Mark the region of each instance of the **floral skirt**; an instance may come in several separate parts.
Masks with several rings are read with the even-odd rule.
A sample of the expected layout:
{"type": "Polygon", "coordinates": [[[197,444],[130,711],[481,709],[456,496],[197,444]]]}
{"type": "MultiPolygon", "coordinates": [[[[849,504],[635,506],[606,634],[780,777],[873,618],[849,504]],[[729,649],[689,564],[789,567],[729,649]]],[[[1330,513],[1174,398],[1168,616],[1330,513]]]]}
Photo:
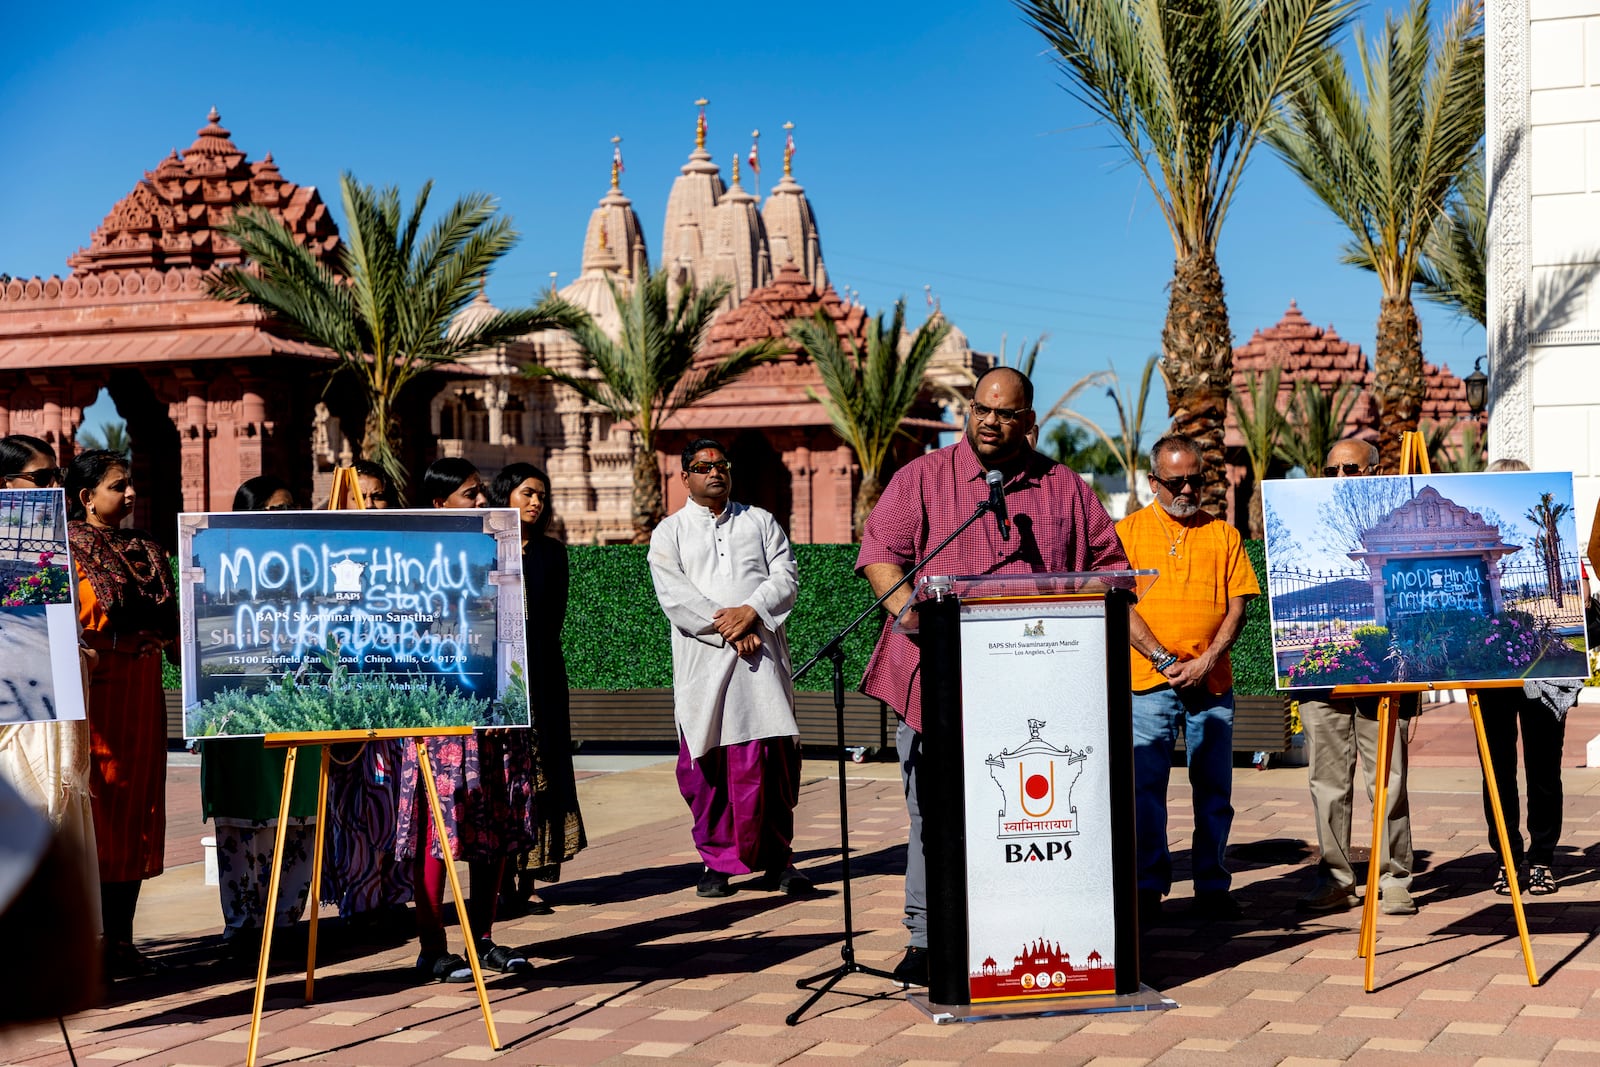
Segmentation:
{"type": "MultiPolygon", "coordinates": [[[[220,817],[215,820],[220,901],[225,924],[224,937],[229,938],[245,930],[261,930],[267,908],[278,820],[239,820],[220,817]]],[[[291,817],[285,838],[275,924],[279,927],[293,925],[304,913],[310,896],[315,828],[315,819],[291,817]]]]}
{"type": "MultiPolygon", "coordinates": [[[[484,862],[528,850],[534,842],[534,780],[531,730],[507,729],[462,736],[435,737],[425,740],[442,810],[452,859],[484,862]]],[[[427,794],[420,780],[415,741],[406,741],[401,765],[396,852],[402,858],[413,858],[418,853],[430,815],[427,794]]],[[[436,858],[444,859],[437,839],[432,852],[436,858]]]]}

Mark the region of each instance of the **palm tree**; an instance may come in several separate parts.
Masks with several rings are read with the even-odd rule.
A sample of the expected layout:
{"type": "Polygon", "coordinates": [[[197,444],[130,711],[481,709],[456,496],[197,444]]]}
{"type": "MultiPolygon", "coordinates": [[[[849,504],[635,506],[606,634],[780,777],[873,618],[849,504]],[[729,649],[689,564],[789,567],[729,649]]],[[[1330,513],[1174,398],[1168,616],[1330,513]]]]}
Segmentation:
{"type": "Polygon", "coordinates": [[[1374,394],[1378,406],[1381,459],[1386,469],[1397,470],[1402,432],[1417,430],[1425,389],[1420,324],[1410,295],[1431,233],[1438,227],[1458,176],[1474,160],[1485,130],[1484,56],[1480,5],[1474,0],[1460,0],[1434,41],[1431,35],[1430,0],[1414,0],[1402,18],[1386,17],[1383,31],[1370,43],[1357,40],[1362,87],[1359,92],[1340,53],[1330,47],[1323,52],[1312,77],[1288,95],[1282,121],[1268,135],[1286,162],[1351,233],[1345,260],[1370,267],[1379,277],[1382,293],[1377,325],[1374,394]]]}
{"type": "Polygon", "coordinates": [[[1302,470],[1307,476],[1316,477],[1321,474],[1329,449],[1342,438],[1351,412],[1359,400],[1359,390],[1349,382],[1330,393],[1308,379],[1301,379],[1296,381],[1286,420],[1286,431],[1280,443],[1280,451],[1286,461],[1302,470]]]}
{"type": "Polygon", "coordinates": [[[1203,505],[1219,517],[1225,512],[1227,487],[1223,459],[1224,424],[1232,381],[1232,336],[1216,252],[1222,226],[1254,149],[1266,131],[1284,94],[1299,87],[1322,51],[1348,21],[1355,5],[1351,0],[1015,0],[1025,19],[1046,38],[1073,94],[1114,131],[1121,147],[1156,197],[1174,245],[1175,263],[1161,345],[1172,429],[1198,440],[1206,457],[1203,505]]]}
{"type": "Polygon", "coordinates": [[[1487,215],[1483,149],[1480,144],[1479,150],[1457,175],[1454,192],[1445,209],[1445,213],[1428,233],[1418,265],[1418,288],[1427,299],[1452,309],[1482,326],[1486,326],[1487,215]]]}
{"type": "Polygon", "coordinates": [[[1553,494],[1547,492],[1540,495],[1539,502],[1524,515],[1536,527],[1536,547],[1545,569],[1547,586],[1552,599],[1558,607],[1563,601],[1560,549],[1562,541],[1559,525],[1572,511],[1571,505],[1556,501],[1553,494]]]}
{"type": "Polygon", "coordinates": [[[1086,375],[1068,389],[1040,422],[1060,417],[1079,423],[1097,435],[1110,451],[1125,474],[1130,504],[1138,499],[1136,481],[1139,470],[1145,466],[1142,445],[1143,430],[1151,385],[1161,357],[1154,355],[1147,358],[1143,368],[1137,394],[1130,398],[1124,391],[1123,384],[1113,368],[1086,375]],[[1121,431],[1113,435],[1091,419],[1071,408],[1071,403],[1082,389],[1106,384],[1106,395],[1113,402],[1121,431]]]}
{"type": "Polygon", "coordinates": [[[77,438],[79,445],[87,449],[102,449],[126,455],[131,454],[131,443],[125,422],[120,419],[101,423],[98,432],[94,430],[85,430],[78,433],[77,438]]]}
{"type": "Polygon", "coordinates": [[[853,532],[859,540],[865,521],[882,492],[885,467],[893,441],[905,435],[901,425],[921,391],[927,367],[951,327],[941,314],[931,317],[916,331],[903,355],[900,344],[904,327],[905,301],[896,302],[891,322],[885,326],[883,313],[876,315],[867,331],[865,352],[851,340],[849,354],[844,351],[836,324],[821,310],[814,319],[794,321],[788,332],[817,367],[828,395],[822,398],[808,387],[807,396],[823,404],[836,432],[853,449],[862,474],[854,501],[853,532]]]}
{"type": "Polygon", "coordinates": [[[421,228],[433,183],[425,182],[404,219],[398,189],[363,185],[347,172],[340,179],[346,229],[336,270],[299,243],[287,226],[263,208],[244,208],[223,225],[222,232],[242,248],[249,265],[226,267],[206,280],[210,294],[218,299],[253,305],[286,322],[313,343],[330,350],[339,360],[338,370],[359,378],[368,404],[361,448],[364,457],[381,465],[399,487],[409,481],[400,458],[401,427],[394,410],[405,387],[427,370],[452,363],[472,352],[501,344],[554,324],[534,309],[506,310],[469,323],[452,323],[456,313],[469,304],[491,267],[515,245],[518,235],[487,194],[468,194],[451,205],[424,236],[421,228]]]}
{"type": "Polygon", "coordinates": [[[747,346],[717,362],[695,360],[710,326],[730,288],[722,279],[698,289],[686,284],[674,294],[665,269],[642,278],[625,293],[609,278],[612,297],[621,317],[621,334],[613,341],[586,311],[552,292],[534,310],[569,334],[577,344],[586,369],[596,376],[579,376],[538,365],[528,366],[528,373],[564,384],[620,421],[631,422],[635,436],[632,505],[635,543],[646,543],[666,512],[655,439],[663,424],[677,411],[707,396],[783,351],[782,341],[771,339],[747,346]]]}
{"type": "Polygon", "coordinates": [[[1264,537],[1265,525],[1262,509],[1262,486],[1279,454],[1279,445],[1285,426],[1285,420],[1277,405],[1282,367],[1273,363],[1261,377],[1254,370],[1247,373],[1245,392],[1232,396],[1232,406],[1252,472],[1253,480],[1247,511],[1251,538],[1258,539],[1264,537]],[[1250,400],[1248,409],[1241,403],[1245,396],[1250,400]]]}

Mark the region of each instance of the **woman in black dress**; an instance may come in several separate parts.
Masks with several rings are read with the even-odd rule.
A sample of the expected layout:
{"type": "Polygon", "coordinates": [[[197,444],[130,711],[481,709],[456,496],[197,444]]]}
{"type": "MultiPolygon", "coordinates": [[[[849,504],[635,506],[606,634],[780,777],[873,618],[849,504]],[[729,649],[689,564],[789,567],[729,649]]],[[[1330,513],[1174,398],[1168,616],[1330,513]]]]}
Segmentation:
{"type": "Polygon", "coordinates": [[[549,914],[554,909],[535,893],[535,882],[559,882],[561,866],[587,845],[575,788],[566,668],[561,642],[568,597],[568,564],[565,546],[547,533],[553,515],[549,477],[543,470],[528,463],[514,463],[501,470],[488,491],[492,505],[518,509],[522,523],[524,583],[528,608],[526,630],[529,671],[528,687],[533,714],[536,839],[532,849],[518,858],[515,885],[508,872],[506,902],[531,914],[549,914]]]}

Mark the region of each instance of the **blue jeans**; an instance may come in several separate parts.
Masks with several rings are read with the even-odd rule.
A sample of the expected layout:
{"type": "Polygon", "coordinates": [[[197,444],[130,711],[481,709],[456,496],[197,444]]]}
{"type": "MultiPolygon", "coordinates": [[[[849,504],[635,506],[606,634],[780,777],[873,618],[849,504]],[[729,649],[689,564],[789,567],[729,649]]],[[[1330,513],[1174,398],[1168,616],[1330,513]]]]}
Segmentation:
{"type": "Polygon", "coordinates": [[[1136,841],[1139,889],[1167,893],[1171,889],[1172,875],[1167,826],[1167,794],[1178,720],[1183,719],[1195,825],[1191,856],[1195,892],[1226,890],[1232,879],[1223,862],[1234,812],[1231,804],[1233,713],[1233,692],[1217,696],[1196,688],[1181,695],[1170,688],[1132,696],[1136,806],[1136,841]]]}

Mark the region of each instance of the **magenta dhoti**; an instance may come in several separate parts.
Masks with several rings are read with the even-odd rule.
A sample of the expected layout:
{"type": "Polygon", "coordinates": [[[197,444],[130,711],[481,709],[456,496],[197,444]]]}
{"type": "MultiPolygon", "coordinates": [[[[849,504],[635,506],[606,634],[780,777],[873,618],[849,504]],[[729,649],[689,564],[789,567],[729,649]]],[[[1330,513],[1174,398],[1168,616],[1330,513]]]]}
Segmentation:
{"type": "Polygon", "coordinates": [[[782,870],[790,864],[800,769],[800,754],[797,740],[791,737],[764,738],[709,750],[696,762],[681,739],[676,772],[680,791],[693,814],[693,839],[706,867],[729,875],[782,870]]]}

